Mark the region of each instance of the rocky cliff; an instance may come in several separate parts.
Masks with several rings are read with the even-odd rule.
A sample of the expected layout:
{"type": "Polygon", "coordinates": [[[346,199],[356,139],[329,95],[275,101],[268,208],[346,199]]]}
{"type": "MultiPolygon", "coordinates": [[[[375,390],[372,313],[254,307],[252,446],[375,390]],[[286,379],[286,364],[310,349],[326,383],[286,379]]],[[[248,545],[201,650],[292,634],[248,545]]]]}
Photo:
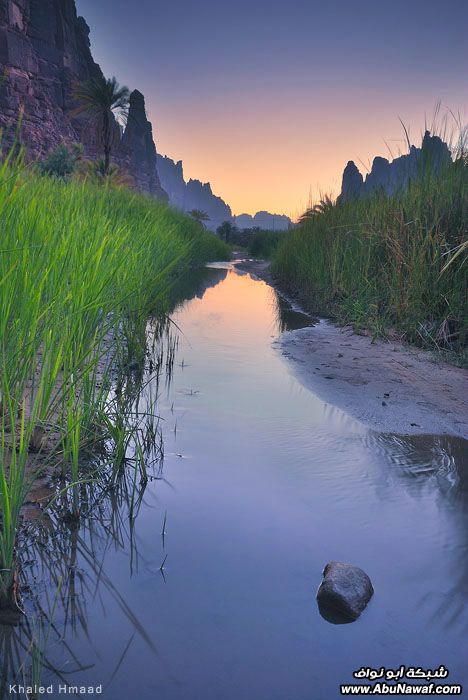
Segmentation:
{"type": "Polygon", "coordinates": [[[451,154],[447,145],[437,136],[433,136],[426,130],[420,149],[412,145],[409,153],[399,157],[390,162],[385,158],[379,156],[374,159],[371,170],[364,179],[353,161],[349,161],[343,173],[342,188],[339,200],[343,202],[352,199],[361,198],[380,190],[390,196],[407,187],[411,180],[416,180],[426,168],[430,168],[436,172],[451,162],[451,154]]]}
{"type": "Polygon", "coordinates": [[[292,223],[291,219],[285,215],[273,214],[266,211],[260,211],[253,216],[246,214],[242,214],[235,217],[235,223],[238,228],[243,229],[259,228],[263,230],[273,230],[280,231],[287,230],[291,227],[292,223]]]}
{"type": "Polygon", "coordinates": [[[149,193],[158,198],[167,200],[168,196],[161,185],[157,168],[157,154],[153,136],[152,124],[147,119],[144,96],[136,90],[131,93],[127,122],[120,147],[121,157],[124,161],[123,167],[131,173],[138,189],[149,193]]]}
{"type": "MultiPolygon", "coordinates": [[[[73,117],[71,95],[74,83],[103,75],[100,68],[94,61],[90,49],[89,28],[83,18],[77,16],[75,0],[0,0],[0,73],[4,76],[0,82],[0,127],[3,131],[4,145],[11,143],[22,115],[19,137],[31,158],[40,158],[61,142],[69,143],[81,141],[85,147],[85,154],[96,155],[87,119],[73,117]]],[[[115,148],[114,161],[128,172],[139,189],[161,198],[166,197],[158,178],[156,163],[156,150],[152,136],[151,126],[146,118],[144,99],[140,93],[134,91],[126,131],[115,148]]]]}
{"type": "Polygon", "coordinates": [[[225,221],[232,221],[232,213],[231,209],[224,200],[213,193],[210,183],[203,183],[198,180],[190,179],[187,183],[184,178],[182,161],[176,162],[166,156],[158,155],[157,160],[159,174],[162,186],[169,196],[171,204],[182,211],[186,212],[196,209],[206,212],[210,218],[207,225],[210,229],[214,230],[225,221]]]}
{"type": "Polygon", "coordinates": [[[162,186],[168,194],[171,204],[182,211],[186,211],[186,184],[183,171],[183,164],[181,160],[176,162],[167,156],[157,155],[157,161],[158,171],[162,186]]]}

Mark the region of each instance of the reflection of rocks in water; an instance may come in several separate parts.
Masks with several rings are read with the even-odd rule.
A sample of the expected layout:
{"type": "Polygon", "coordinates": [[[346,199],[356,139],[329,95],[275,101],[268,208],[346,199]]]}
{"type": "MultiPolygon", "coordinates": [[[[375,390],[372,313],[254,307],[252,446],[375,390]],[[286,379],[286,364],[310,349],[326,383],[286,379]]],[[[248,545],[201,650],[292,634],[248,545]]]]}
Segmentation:
{"type": "Polygon", "coordinates": [[[171,308],[174,310],[185,302],[195,298],[202,299],[207,290],[216,286],[222,282],[226,277],[228,273],[228,269],[209,267],[195,268],[180,278],[172,288],[170,295],[171,308]]]}
{"type": "Polygon", "coordinates": [[[364,438],[364,442],[370,443],[371,448],[377,450],[393,468],[386,473],[389,480],[407,481],[410,494],[418,495],[418,490],[436,487],[439,492],[457,499],[466,499],[468,492],[468,441],[454,436],[442,436],[420,435],[405,436],[371,433],[364,438]]]}
{"type": "MultiPolygon", "coordinates": [[[[444,542],[446,569],[443,590],[429,592],[422,599],[420,608],[428,611],[432,619],[448,629],[456,625],[463,628],[468,628],[466,601],[468,597],[468,441],[460,437],[424,435],[401,436],[375,433],[365,437],[364,441],[384,456],[387,463],[379,473],[377,493],[383,499],[388,499],[392,485],[404,487],[406,493],[415,500],[414,506],[418,509],[418,500],[433,495],[434,502],[450,524],[445,531],[451,534],[444,542]]],[[[428,543],[428,558],[435,554],[428,543]]],[[[411,532],[407,534],[411,546],[411,532]]],[[[434,566],[439,566],[438,562],[434,558],[434,566]]]]}
{"type": "Polygon", "coordinates": [[[314,325],[317,320],[302,312],[294,309],[293,309],[290,303],[281,295],[275,290],[273,290],[278,333],[282,333],[288,331],[296,330],[314,325]]]}

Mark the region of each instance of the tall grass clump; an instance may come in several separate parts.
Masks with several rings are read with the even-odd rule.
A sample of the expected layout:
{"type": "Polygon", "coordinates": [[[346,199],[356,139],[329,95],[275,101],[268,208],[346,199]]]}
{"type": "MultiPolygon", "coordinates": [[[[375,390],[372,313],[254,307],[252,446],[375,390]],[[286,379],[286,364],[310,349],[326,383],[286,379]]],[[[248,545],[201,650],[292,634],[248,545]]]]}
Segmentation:
{"type": "Polygon", "coordinates": [[[146,318],[167,312],[170,288],[188,267],[228,256],[227,246],[185,216],[175,212],[167,206],[131,192],[77,181],[65,182],[37,174],[17,158],[9,157],[0,166],[0,223],[2,235],[0,253],[0,609],[18,606],[18,585],[16,542],[21,508],[38,466],[53,454],[71,482],[77,482],[81,448],[92,440],[105,412],[114,361],[128,361],[141,354],[146,318]]]}
{"type": "Polygon", "coordinates": [[[423,161],[419,174],[406,189],[390,197],[381,191],[362,199],[334,203],[327,199],[327,206],[312,208],[295,229],[281,239],[273,264],[273,270],[279,281],[313,310],[334,316],[341,322],[372,330],[377,334],[386,334],[391,328],[409,341],[425,347],[445,349],[463,353],[466,347],[468,323],[467,233],[468,225],[468,161],[466,151],[461,145],[452,163],[438,171],[423,161]]]}

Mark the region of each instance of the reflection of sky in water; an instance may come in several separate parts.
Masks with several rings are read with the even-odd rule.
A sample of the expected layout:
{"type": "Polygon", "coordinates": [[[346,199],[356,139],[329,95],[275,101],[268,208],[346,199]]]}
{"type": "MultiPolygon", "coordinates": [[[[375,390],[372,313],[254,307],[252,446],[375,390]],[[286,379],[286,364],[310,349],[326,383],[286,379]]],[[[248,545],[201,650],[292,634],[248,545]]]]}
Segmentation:
{"type": "Polygon", "coordinates": [[[66,531],[54,541],[50,530],[30,555],[44,602],[49,571],[63,571],[65,592],[56,614],[57,630],[67,621],[65,639],[77,657],[54,640],[49,653],[65,671],[83,664],[91,667],[68,678],[68,682],[106,683],[118,669],[105,697],[116,699],[159,697],[168,700],[200,698],[270,700],[333,699],[340,697],[338,685],[352,680],[352,672],[362,666],[447,665],[451,682],[466,682],[464,643],[466,638],[467,510],[466,444],[457,439],[373,434],[302,387],[272,343],[288,316],[268,285],[232,271],[214,270],[206,283],[196,279],[197,298],[183,304],[173,318],[182,333],[171,387],[159,389],[166,458],[163,473],[148,485],[134,529],[130,527],[125,495],[133,485],[121,486],[106,498],[79,532],[66,531]],[[368,570],[377,593],[360,620],[350,625],[332,626],[319,615],[314,598],[324,564],[331,559],[350,561],[368,570]],[[160,534],[167,511],[165,550],[160,534]],[[165,579],[158,570],[166,554],[165,579]]]}

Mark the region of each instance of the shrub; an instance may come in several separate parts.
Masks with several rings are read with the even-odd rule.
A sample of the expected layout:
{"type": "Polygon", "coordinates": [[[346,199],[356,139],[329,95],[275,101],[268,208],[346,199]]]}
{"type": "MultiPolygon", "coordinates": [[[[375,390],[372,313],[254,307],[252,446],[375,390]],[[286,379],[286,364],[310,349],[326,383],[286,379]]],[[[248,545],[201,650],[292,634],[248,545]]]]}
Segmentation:
{"type": "Polygon", "coordinates": [[[65,144],[61,144],[48,154],[46,159],[39,164],[39,169],[42,174],[62,179],[67,179],[74,173],[82,154],[82,148],[80,144],[74,144],[70,150],[65,144]]]}

